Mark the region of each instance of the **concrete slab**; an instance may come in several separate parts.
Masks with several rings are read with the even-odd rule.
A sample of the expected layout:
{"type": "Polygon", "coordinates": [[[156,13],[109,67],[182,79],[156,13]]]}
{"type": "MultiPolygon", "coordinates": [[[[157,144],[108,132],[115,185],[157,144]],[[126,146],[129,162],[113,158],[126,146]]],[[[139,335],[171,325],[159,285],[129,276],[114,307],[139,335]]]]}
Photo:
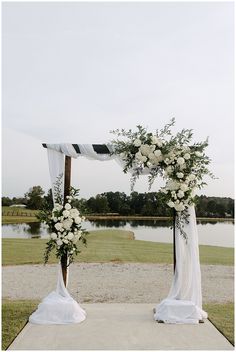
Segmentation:
{"type": "Polygon", "coordinates": [[[9,348],[9,350],[233,350],[234,348],[216,328],[208,320],[204,324],[194,325],[182,325],[160,324],[156,323],[153,319],[153,314],[152,310],[155,304],[132,304],[114,303],[107,304],[100,303],[96,304],[84,304],[83,307],[87,312],[87,319],[83,322],[79,324],[61,325],[36,325],[28,323],[9,348]]]}

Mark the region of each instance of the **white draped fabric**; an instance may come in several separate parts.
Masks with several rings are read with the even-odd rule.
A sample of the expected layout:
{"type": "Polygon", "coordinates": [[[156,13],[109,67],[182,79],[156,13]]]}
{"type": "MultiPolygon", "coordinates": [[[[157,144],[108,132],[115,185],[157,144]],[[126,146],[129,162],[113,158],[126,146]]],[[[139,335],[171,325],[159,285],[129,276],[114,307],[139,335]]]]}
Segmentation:
{"type": "MultiPolygon", "coordinates": [[[[187,244],[181,235],[179,230],[176,226],[175,232],[176,250],[176,268],[171,288],[168,297],[158,304],[154,316],[155,320],[160,320],[166,323],[183,323],[190,324],[197,323],[208,316],[202,309],[201,275],[200,270],[198,242],[198,236],[196,222],[195,210],[192,205],[189,209],[189,223],[185,225],[184,229],[187,234],[187,244]]],[[[37,311],[30,316],[30,322],[42,324],[56,323],[57,324],[65,324],[71,322],[79,322],[85,320],[86,314],[82,308],[75,302],[66,289],[63,282],[61,270],[59,265],[59,270],[57,290],[49,294],[42,302],[39,306],[37,311]]],[[[64,181],[64,155],[76,158],[83,155],[89,159],[104,161],[114,159],[123,167],[124,163],[118,156],[114,155],[97,153],[94,149],[93,145],[85,144],[78,144],[79,150],[78,154],[72,144],[47,144],[48,160],[54,198],[55,196],[55,191],[54,187],[55,181],[59,175],[62,175],[64,181]]],[[[108,150],[112,153],[112,145],[107,145],[108,150]]],[[[63,195],[63,185],[61,191],[63,195]]],[[[148,173],[145,170],[144,174],[148,173]]]]}
{"type": "Polygon", "coordinates": [[[168,323],[187,323],[192,324],[197,323],[201,320],[207,318],[207,313],[202,310],[202,301],[201,276],[199,258],[198,237],[194,205],[188,208],[189,216],[189,223],[184,225],[184,230],[187,235],[187,243],[176,226],[175,231],[176,253],[176,266],[171,288],[167,298],[157,305],[154,317],[156,319],[168,323]]]}

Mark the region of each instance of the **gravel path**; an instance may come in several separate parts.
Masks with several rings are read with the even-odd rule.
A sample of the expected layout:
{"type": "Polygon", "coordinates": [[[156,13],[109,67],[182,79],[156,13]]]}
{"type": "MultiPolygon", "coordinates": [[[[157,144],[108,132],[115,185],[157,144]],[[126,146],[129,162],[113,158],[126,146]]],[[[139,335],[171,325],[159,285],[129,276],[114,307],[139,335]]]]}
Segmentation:
{"type": "MultiPolygon", "coordinates": [[[[148,303],[158,302],[167,296],[171,283],[173,272],[173,266],[165,264],[139,264],[131,263],[127,264],[105,263],[102,264],[96,263],[71,264],[68,290],[72,296],[81,303],[107,302],[148,303]]],[[[55,289],[58,269],[57,265],[23,265],[21,266],[4,266],[2,269],[2,294],[3,298],[16,299],[36,299],[40,300],[45,297],[48,293],[55,289]]],[[[202,275],[203,303],[216,302],[220,303],[233,301],[234,295],[234,266],[204,265],[201,267],[202,275]]]]}

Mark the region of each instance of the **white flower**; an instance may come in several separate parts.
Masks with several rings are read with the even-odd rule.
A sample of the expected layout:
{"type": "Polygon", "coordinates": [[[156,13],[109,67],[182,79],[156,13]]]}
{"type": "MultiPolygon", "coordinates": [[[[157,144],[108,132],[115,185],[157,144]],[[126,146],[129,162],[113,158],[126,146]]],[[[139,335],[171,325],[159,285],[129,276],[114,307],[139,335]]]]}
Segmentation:
{"type": "Polygon", "coordinates": [[[147,156],[152,152],[155,150],[155,146],[149,146],[148,144],[144,144],[140,146],[139,151],[140,151],[142,155],[147,156]]]}
{"type": "Polygon", "coordinates": [[[189,180],[192,181],[197,177],[193,174],[190,174],[188,177],[189,180]]]}
{"type": "Polygon", "coordinates": [[[163,144],[161,139],[156,136],[152,136],[151,140],[152,138],[152,144],[154,144],[158,146],[159,147],[163,146],[161,145],[163,144]]]}
{"type": "Polygon", "coordinates": [[[172,166],[168,166],[166,169],[166,171],[168,175],[172,173],[173,171],[173,167],[172,166]]]}
{"type": "Polygon", "coordinates": [[[61,240],[66,244],[68,244],[70,242],[66,239],[61,240]]]}
{"type": "Polygon", "coordinates": [[[168,206],[174,208],[172,207],[176,207],[175,206],[174,202],[170,201],[167,203],[168,206]]]}
{"type": "Polygon", "coordinates": [[[71,232],[69,232],[67,236],[68,240],[72,240],[74,238],[74,234],[71,232]]]}
{"type": "Polygon", "coordinates": [[[202,156],[202,153],[198,151],[197,152],[196,150],[195,155],[198,157],[202,156]]]}
{"type": "Polygon", "coordinates": [[[58,203],[55,203],[55,205],[53,209],[53,211],[59,211],[64,207],[58,203]]]}
{"type": "Polygon", "coordinates": [[[73,218],[75,218],[80,214],[78,210],[74,208],[70,210],[70,216],[73,218]]]}
{"type": "Polygon", "coordinates": [[[59,247],[63,244],[62,240],[58,239],[56,242],[59,247]]]}
{"type": "Polygon", "coordinates": [[[186,162],[185,161],[183,157],[179,157],[177,160],[177,164],[182,165],[186,162]]]}
{"type": "Polygon", "coordinates": [[[81,217],[80,218],[79,216],[75,218],[75,222],[76,224],[80,224],[82,220],[81,217]]]}
{"type": "Polygon", "coordinates": [[[180,170],[182,170],[186,169],[186,164],[185,163],[179,166],[180,170]]]}
{"type": "Polygon", "coordinates": [[[141,140],[139,139],[135,139],[134,144],[134,146],[138,147],[141,146],[141,140]]]}
{"type": "Polygon", "coordinates": [[[153,165],[152,163],[148,161],[147,163],[147,167],[151,168],[153,165]]]}
{"type": "Polygon", "coordinates": [[[162,156],[162,154],[161,150],[157,149],[159,150],[155,150],[154,153],[155,156],[158,157],[162,156]]]}
{"type": "Polygon", "coordinates": [[[181,183],[180,189],[184,192],[186,192],[189,188],[184,182],[182,185],[181,183]]]}
{"type": "Polygon", "coordinates": [[[169,158],[166,158],[164,161],[166,165],[167,163],[167,165],[171,163],[169,162],[171,162],[169,158]]]}
{"type": "Polygon", "coordinates": [[[62,213],[65,218],[67,218],[70,214],[70,213],[68,210],[64,210],[63,213],[62,213]]]}
{"type": "Polygon", "coordinates": [[[170,191],[174,191],[179,189],[179,182],[178,182],[174,180],[169,180],[166,185],[166,189],[169,189],[170,191]]]}
{"type": "Polygon", "coordinates": [[[185,208],[184,204],[182,202],[178,203],[176,201],[175,206],[176,211],[183,211],[185,208]]]}
{"type": "Polygon", "coordinates": [[[135,155],[135,158],[139,161],[141,161],[143,156],[142,156],[141,152],[137,152],[135,155]]]}
{"type": "Polygon", "coordinates": [[[190,159],[190,154],[189,153],[185,153],[184,156],[185,161],[186,160],[190,159]]]}
{"type": "Polygon", "coordinates": [[[64,207],[66,210],[70,210],[71,209],[71,205],[68,203],[66,203],[64,207]]]}
{"type": "Polygon", "coordinates": [[[181,172],[178,172],[177,175],[178,178],[183,178],[184,176],[185,175],[181,172]]]}
{"type": "Polygon", "coordinates": [[[53,226],[57,229],[55,230],[61,231],[63,228],[63,224],[61,223],[57,223],[53,226]]]}
{"type": "Polygon", "coordinates": [[[58,218],[53,216],[52,219],[55,223],[56,222],[58,221],[58,218]]]}
{"type": "Polygon", "coordinates": [[[178,198],[183,198],[184,196],[184,192],[181,190],[179,190],[177,194],[178,198]]]}
{"type": "Polygon", "coordinates": [[[53,240],[57,239],[57,234],[55,233],[51,233],[51,239],[53,240]]]}
{"type": "Polygon", "coordinates": [[[148,158],[151,160],[155,159],[155,154],[152,152],[148,154],[148,158]]]}
{"type": "Polygon", "coordinates": [[[73,222],[71,219],[67,219],[63,221],[63,226],[65,229],[66,230],[70,230],[71,227],[73,222]]]}

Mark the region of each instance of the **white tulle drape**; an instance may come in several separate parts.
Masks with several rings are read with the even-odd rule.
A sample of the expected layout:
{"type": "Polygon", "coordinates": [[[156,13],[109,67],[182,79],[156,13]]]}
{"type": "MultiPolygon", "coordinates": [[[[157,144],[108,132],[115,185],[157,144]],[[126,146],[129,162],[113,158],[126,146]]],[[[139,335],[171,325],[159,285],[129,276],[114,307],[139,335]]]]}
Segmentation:
{"type": "MultiPolygon", "coordinates": [[[[184,229],[187,234],[187,244],[185,241],[178,228],[175,229],[176,253],[176,268],[171,288],[167,298],[157,305],[154,317],[156,320],[160,320],[166,323],[177,323],[194,324],[207,317],[207,313],[202,310],[201,274],[200,269],[198,243],[198,236],[196,224],[195,208],[192,206],[188,208],[189,214],[189,223],[184,225],[184,229]]],[[[61,267],[59,264],[58,282],[57,289],[46,297],[39,306],[37,311],[30,317],[30,322],[45,324],[53,323],[58,324],[65,324],[71,322],[79,322],[85,319],[86,315],[85,311],[72,298],[65,287],[62,277],[61,267]]],[[[104,154],[96,153],[91,144],[79,144],[80,154],[77,154],[72,144],[47,144],[48,160],[54,198],[55,194],[54,183],[58,176],[62,175],[64,180],[64,154],[73,158],[83,156],[89,159],[104,161],[113,159],[123,167],[125,162],[116,155],[104,154]]],[[[113,150],[112,145],[106,145],[111,153],[113,150]]],[[[149,170],[144,170],[143,174],[147,174],[149,170]]],[[[62,185],[62,195],[64,185],[62,185]]]]}
{"type": "Polygon", "coordinates": [[[192,324],[197,323],[201,320],[207,318],[207,313],[202,310],[202,301],[201,276],[199,258],[198,235],[197,231],[196,218],[194,206],[188,207],[189,219],[189,223],[184,224],[184,230],[187,235],[187,243],[176,226],[175,231],[176,253],[176,266],[171,288],[167,298],[157,305],[154,317],[156,319],[168,323],[187,323],[192,324]]]}

